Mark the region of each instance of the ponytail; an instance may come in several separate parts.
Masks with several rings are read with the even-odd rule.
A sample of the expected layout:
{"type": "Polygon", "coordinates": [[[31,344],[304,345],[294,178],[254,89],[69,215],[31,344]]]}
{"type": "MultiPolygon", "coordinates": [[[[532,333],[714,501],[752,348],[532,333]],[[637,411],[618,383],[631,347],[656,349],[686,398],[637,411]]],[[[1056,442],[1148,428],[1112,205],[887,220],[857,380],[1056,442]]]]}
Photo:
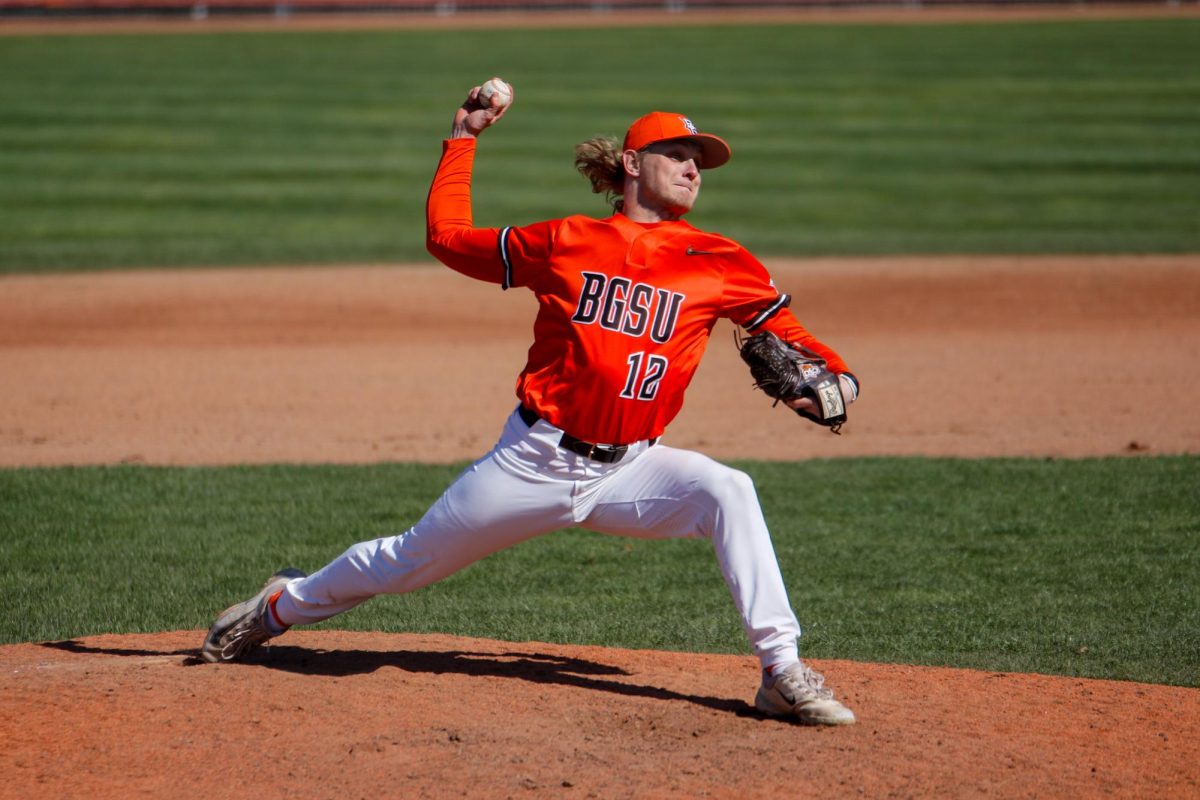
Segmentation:
{"type": "Polygon", "coordinates": [[[604,193],[615,211],[622,211],[625,172],[616,141],[608,137],[594,137],[577,145],[575,149],[575,168],[591,182],[593,193],[604,193]]]}

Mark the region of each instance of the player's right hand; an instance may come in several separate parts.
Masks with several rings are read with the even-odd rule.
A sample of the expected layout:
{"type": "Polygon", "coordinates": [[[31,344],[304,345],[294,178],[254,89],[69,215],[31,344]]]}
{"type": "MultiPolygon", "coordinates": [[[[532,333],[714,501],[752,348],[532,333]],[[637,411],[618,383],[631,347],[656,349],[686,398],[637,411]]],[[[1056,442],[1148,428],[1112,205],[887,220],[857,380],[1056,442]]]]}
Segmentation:
{"type": "Polygon", "coordinates": [[[459,138],[476,137],[484,130],[499,120],[507,111],[515,100],[515,90],[513,90],[513,99],[508,105],[502,106],[489,105],[485,106],[479,98],[480,86],[475,86],[469,92],[466,99],[460,108],[456,110],[452,128],[451,138],[459,138]]]}

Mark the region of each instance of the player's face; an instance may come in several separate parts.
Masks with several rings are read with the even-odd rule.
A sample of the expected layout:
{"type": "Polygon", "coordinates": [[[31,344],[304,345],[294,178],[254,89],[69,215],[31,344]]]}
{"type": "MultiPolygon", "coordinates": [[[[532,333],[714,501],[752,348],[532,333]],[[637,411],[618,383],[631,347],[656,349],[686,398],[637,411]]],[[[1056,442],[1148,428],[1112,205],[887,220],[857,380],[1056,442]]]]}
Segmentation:
{"type": "Polygon", "coordinates": [[[677,218],[690,211],[694,204],[700,188],[701,180],[699,165],[701,151],[700,146],[685,140],[661,142],[650,145],[639,154],[638,196],[640,206],[659,212],[664,219],[677,218]]]}

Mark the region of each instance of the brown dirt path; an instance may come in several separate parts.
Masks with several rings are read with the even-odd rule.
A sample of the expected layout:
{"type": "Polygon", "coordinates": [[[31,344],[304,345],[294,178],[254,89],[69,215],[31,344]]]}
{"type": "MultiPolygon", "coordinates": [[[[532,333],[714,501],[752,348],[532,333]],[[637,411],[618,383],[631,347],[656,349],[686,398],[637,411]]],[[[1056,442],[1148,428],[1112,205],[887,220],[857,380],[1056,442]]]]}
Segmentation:
{"type": "MultiPolygon", "coordinates": [[[[513,385],[532,335],[533,297],[465,279],[441,267],[368,267],[112,273],[0,278],[0,466],[104,463],[205,464],[296,462],[454,461],[475,458],[489,447],[514,403],[513,385]]],[[[840,438],[809,425],[755,393],[732,344],[732,326],[719,324],[681,416],[668,431],[667,441],[723,458],[785,459],[866,455],[1057,456],[1200,453],[1200,256],[1083,258],[965,258],[793,261],[770,264],[776,283],[797,296],[793,308],[812,331],[836,347],[863,380],[864,392],[840,438]]]]}
{"type": "MultiPolygon", "coordinates": [[[[263,663],[215,667],[193,663],[201,631],[0,647],[0,798],[157,798],[186,794],[211,798],[676,797],[1200,797],[1200,690],[1076,679],[838,662],[817,663],[861,719],[852,729],[814,731],[760,718],[750,710],[757,677],[753,658],[470,640],[450,637],[295,631],[280,640],[263,663]]],[[[141,462],[158,464],[466,459],[485,450],[512,404],[512,384],[530,338],[532,297],[468,281],[438,267],[375,267],[147,272],[0,278],[0,466],[141,462]],[[446,308],[471,310],[470,328],[446,308]]],[[[1200,451],[1200,257],[935,259],[794,261],[770,264],[777,283],[796,294],[799,317],[843,354],[865,381],[842,438],[804,425],[751,392],[726,327],[720,327],[669,441],[722,457],[790,458],[882,454],[1073,456],[1200,451]]]]}

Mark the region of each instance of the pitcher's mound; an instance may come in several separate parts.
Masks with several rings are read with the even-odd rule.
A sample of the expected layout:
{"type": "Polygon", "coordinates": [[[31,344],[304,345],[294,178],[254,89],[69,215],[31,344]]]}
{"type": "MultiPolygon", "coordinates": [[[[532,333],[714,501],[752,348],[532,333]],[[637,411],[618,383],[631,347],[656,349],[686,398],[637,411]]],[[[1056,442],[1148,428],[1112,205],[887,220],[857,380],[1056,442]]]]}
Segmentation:
{"type": "Polygon", "coordinates": [[[203,631],[150,635],[98,637],[0,648],[3,693],[0,797],[31,798],[230,797],[234,798],[649,797],[972,797],[1198,796],[1200,782],[1200,690],[1105,681],[830,661],[812,661],[860,720],[847,728],[809,728],[764,718],[752,706],[759,673],[753,658],[467,639],[452,636],[293,631],[243,665],[208,665],[195,658],[203,631]]]}

